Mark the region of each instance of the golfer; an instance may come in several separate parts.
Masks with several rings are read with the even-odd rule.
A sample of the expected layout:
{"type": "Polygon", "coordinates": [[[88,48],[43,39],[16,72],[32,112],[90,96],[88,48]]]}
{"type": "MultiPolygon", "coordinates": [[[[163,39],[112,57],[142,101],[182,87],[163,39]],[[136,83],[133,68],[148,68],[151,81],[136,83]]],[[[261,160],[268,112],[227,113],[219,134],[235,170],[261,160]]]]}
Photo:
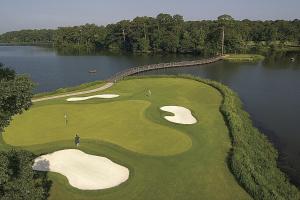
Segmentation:
{"type": "Polygon", "coordinates": [[[69,124],[68,123],[67,113],[65,113],[64,116],[65,121],[65,125],[69,124]]]}
{"type": "Polygon", "coordinates": [[[150,95],[151,97],[151,93],[150,89],[145,89],[145,95],[149,97],[150,95]]]}
{"type": "Polygon", "coordinates": [[[74,140],[75,140],[75,144],[77,148],[78,147],[80,142],[80,138],[78,134],[76,134],[74,140]]]}

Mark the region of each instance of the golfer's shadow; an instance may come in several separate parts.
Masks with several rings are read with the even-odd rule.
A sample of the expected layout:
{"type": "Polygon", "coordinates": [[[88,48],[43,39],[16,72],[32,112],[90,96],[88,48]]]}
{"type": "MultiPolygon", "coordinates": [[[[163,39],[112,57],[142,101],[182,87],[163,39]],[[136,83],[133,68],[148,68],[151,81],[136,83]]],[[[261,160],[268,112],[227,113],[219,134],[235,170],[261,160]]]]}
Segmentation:
{"type": "Polygon", "coordinates": [[[33,168],[34,170],[41,171],[49,171],[50,169],[50,165],[49,161],[45,159],[41,159],[34,163],[33,168]]]}

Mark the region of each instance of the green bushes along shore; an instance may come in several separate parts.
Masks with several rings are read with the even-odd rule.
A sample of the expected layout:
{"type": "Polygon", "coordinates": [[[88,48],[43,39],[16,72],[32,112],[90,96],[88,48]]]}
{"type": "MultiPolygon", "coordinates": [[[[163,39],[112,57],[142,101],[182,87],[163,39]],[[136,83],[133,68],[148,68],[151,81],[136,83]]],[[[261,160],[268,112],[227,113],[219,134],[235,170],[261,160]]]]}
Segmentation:
{"type": "Polygon", "coordinates": [[[277,166],[278,154],[276,150],[268,140],[258,129],[254,127],[247,112],[242,109],[242,104],[238,96],[233,91],[223,84],[214,81],[195,78],[191,78],[203,82],[219,90],[223,96],[223,103],[220,108],[220,110],[223,114],[231,135],[233,148],[229,158],[229,164],[232,172],[240,183],[253,198],[259,200],[292,199],[296,200],[300,199],[300,194],[298,189],[290,183],[286,176],[277,166]]]}

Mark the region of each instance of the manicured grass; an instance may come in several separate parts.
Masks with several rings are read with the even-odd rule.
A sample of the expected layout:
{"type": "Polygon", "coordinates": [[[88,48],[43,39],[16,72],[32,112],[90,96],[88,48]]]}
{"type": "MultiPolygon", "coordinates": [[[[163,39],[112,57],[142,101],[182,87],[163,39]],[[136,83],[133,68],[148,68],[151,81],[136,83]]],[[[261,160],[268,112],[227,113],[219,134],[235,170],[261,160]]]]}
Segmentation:
{"type": "Polygon", "coordinates": [[[35,107],[31,109],[27,112],[13,120],[11,126],[6,129],[7,134],[4,135],[5,142],[15,146],[25,146],[72,139],[77,132],[82,139],[91,139],[107,141],[121,146],[129,150],[144,154],[155,155],[170,155],[183,152],[190,148],[192,144],[191,139],[185,134],[175,129],[147,120],[143,113],[150,105],[149,101],[135,100],[130,100],[126,101],[118,101],[109,103],[95,104],[63,104],[35,107]],[[68,114],[68,124],[66,125],[64,119],[64,113],[68,114]],[[19,132],[23,132],[22,137],[18,137],[19,132]],[[124,126],[128,127],[124,133],[124,126]]]}
{"type": "Polygon", "coordinates": [[[256,54],[231,54],[229,55],[228,55],[223,59],[231,62],[257,62],[263,60],[264,60],[264,56],[256,54]]]}
{"type": "Polygon", "coordinates": [[[130,172],[130,179],[122,185],[111,189],[98,191],[81,191],[70,186],[64,176],[54,173],[49,173],[53,182],[50,199],[104,199],[153,200],[176,199],[180,200],[217,199],[252,199],[237,182],[227,166],[227,160],[231,145],[228,129],[219,110],[222,100],[222,95],[215,89],[203,83],[181,78],[145,78],[121,81],[109,89],[100,93],[110,93],[121,94],[120,98],[105,100],[97,99],[73,103],[67,102],[63,99],[57,99],[37,103],[27,112],[15,117],[10,127],[7,128],[3,134],[4,141],[12,145],[29,150],[37,154],[47,153],[66,148],[74,148],[73,139],[74,135],[77,131],[82,138],[80,149],[87,153],[104,156],[129,168],[130,172]],[[197,119],[198,123],[191,125],[174,124],[165,120],[163,116],[170,114],[159,110],[160,106],[177,105],[189,108],[197,119]],[[65,127],[63,115],[65,111],[69,113],[69,125],[65,127]],[[153,93],[150,97],[146,96],[148,89],[153,93]]]}

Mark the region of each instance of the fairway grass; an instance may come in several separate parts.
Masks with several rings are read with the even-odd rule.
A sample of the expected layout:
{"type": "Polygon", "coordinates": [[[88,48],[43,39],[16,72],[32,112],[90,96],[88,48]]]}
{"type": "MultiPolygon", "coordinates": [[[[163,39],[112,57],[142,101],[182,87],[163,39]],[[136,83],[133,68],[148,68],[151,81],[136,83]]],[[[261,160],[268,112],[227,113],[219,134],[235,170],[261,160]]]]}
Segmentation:
{"type": "MultiPolygon", "coordinates": [[[[79,149],[88,154],[104,156],[117,163],[128,168],[130,172],[130,176],[128,180],[119,186],[109,189],[94,191],[83,191],[70,186],[66,178],[59,174],[50,172],[49,176],[53,182],[49,199],[70,199],[133,200],[164,200],[235,199],[252,199],[237,182],[227,166],[227,160],[231,145],[230,136],[222,115],[219,110],[222,100],[222,95],[215,89],[203,83],[183,78],[145,78],[120,81],[104,92],[121,95],[117,99],[92,99],[80,102],[66,102],[65,98],[35,103],[31,109],[15,117],[3,134],[3,140],[9,145],[28,150],[38,154],[44,154],[63,149],[74,148],[74,136],[77,132],[81,138],[81,143],[79,149]],[[171,114],[159,109],[166,105],[181,106],[187,108],[197,120],[196,124],[176,124],[163,119],[171,114]],[[66,126],[64,119],[64,113],[68,114],[69,121],[66,126]],[[147,96],[147,90],[151,90],[151,96],[147,96]]],[[[97,95],[102,93],[93,93],[97,95]]]]}

